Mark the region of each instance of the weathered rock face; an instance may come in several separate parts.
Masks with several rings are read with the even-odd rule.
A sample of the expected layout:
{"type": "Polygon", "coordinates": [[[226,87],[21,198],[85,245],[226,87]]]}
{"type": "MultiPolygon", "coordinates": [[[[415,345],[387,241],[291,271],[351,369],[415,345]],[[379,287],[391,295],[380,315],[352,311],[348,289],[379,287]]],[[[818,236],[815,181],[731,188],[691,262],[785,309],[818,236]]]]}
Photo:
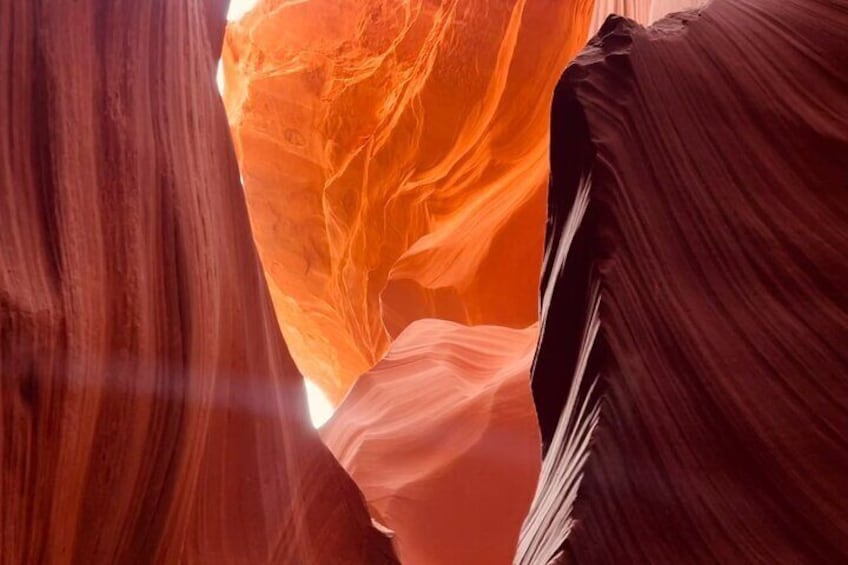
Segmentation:
{"type": "Polygon", "coordinates": [[[395,542],[399,557],[406,565],[430,565],[509,564],[513,556],[521,523],[528,510],[539,473],[539,434],[529,387],[529,367],[535,348],[537,327],[519,330],[489,326],[470,327],[433,319],[413,322],[394,342],[385,359],[358,380],[334,416],[321,431],[322,437],[362,490],[375,517],[396,533],[395,542]]]}
{"type": "Polygon", "coordinates": [[[0,125],[0,318],[0,554],[7,563],[393,563],[389,542],[372,528],[360,494],[308,424],[301,379],[282,341],[253,242],[223,110],[212,80],[216,46],[221,44],[223,5],[192,0],[179,2],[14,0],[0,4],[0,125]]]}
{"type": "Polygon", "coordinates": [[[466,323],[526,327],[537,319],[537,293],[544,225],[550,93],[562,68],[583,44],[592,8],[591,1],[541,2],[523,0],[359,1],[318,0],[307,2],[265,1],[228,30],[224,54],[228,113],[243,174],[254,231],[283,331],[299,366],[336,399],[386,351],[393,337],[415,319],[431,317],[466,323]]]}
{"type": "Polygon", "coordinates": [[[568,515],[578,483],[580,488],[573,514],[578,523],[564,547],[572,563],[840,563],[848,561],[848,446],[844,437],[848,426],[848,308],[844,290],[848,275],[848,163],[847,14],[844,1],[715,0],[702,10],[662,21],[648,30],[622,18],[611,18],[564,75],[556,91],[552,121],[552,176],[542,308],[543,333],[533,372],[533,390],[547,452],[539,493],[523,531],[517,562],[545,563],[557,553],[573,523],[568,515]],[[580,470],[591,434],[591,455],[580,470]]]}

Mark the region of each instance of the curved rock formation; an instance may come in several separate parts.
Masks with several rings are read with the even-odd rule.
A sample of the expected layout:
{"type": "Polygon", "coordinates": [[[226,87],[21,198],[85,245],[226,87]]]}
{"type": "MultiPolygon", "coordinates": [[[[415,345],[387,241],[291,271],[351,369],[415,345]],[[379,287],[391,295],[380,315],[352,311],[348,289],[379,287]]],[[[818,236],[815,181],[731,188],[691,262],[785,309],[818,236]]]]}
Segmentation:
{"type": "Polygon", "coordinates": [[[589,28],[590,35],[595,34],[609,15],[616,15],[632,19],[644,25],[648,25],[671,13],[699,7],[705,4],[708,0],[594,0],[594,11],[589,28]]]}
{"type": "Polygon", "coordinates": [[[374,516],[396,533],[394,543],[405,565],[496,565],[511,562],[522,520],[526,514],[539,473],[539,436],[529,388],[529,370],[538,331],[535,326],[520,330],[487,326],[471,327],[430,319],[413,322],[394,342],[385,359],[358,380],[335,414],[320,432],[324,440],[363,491],[374,516]]]}
{"type": "Polygon", "coordinates": [[[14,0],[0,3],[0,125],[0,374],[0,554],[4,563],[193,563],[197,564],[318,563],[393,563],[389,542],[373,529],[359,493],[307,422],[302,381],[282,341],[255,248],[223,108],[213,85],[214,58],[222,39],[225,2],[182,2],[14,0]]]}
{"type": "Polygon", "coordinates": [[[308,2],[266,0],[229,28],[224,51],[227,109],[243,174],[253,226],[283,331],[300,368],[338,401],[356,377],[383,356],[392,338],[415,319],[434,317],[465,323],[525,327],[536,321],[538,277],[543,240],[549,97],[561,69],[585,41],[592,1],[542,2],[523,0],[402,0],[315,0],[308,2]]]}
{"type": "Polygon", "coordinates": [[[702,10],[665,19],[648,30],[622,18],[610,18],[589,46],[566,71],[556,91],[552,121],[552,172],[542,311],[542,337],[533,372],[533,390],[547,452],[541,485],[522,534],[517,563],[546,563],[564,549],[570,563],[842,563],[848,561],[848,441],[848,302],[844,291],[848,275],[848,81],[848,11],[845,1],[715,0],[702,10]]]}

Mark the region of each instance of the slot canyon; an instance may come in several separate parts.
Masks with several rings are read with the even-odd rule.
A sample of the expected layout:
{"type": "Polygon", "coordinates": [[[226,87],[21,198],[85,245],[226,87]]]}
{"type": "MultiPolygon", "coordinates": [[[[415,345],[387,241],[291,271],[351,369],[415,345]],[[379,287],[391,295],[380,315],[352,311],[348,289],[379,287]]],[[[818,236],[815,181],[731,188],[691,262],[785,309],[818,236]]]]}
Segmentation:
{"type": "Polygon", "coordinates": [[[848,564],[848,213],[848,0],[2,0],[0,15],[0,564],[389,565],[848,564]]]}

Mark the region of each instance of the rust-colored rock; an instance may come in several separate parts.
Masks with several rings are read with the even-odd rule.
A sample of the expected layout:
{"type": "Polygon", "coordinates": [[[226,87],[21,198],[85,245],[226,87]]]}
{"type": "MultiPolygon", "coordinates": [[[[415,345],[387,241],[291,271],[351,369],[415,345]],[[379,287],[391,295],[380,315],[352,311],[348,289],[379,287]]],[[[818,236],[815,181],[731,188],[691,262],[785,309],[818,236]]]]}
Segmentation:
{"type": "Polygon", "coordinates": [[[543,2],[524,0],[372,0],[315,0],[308,2],[264,1],[229,29],[225,44],[226,103],[245,184],[253,227],[283,331],[298,365],[336,399],[385,353],[392,338],[415,319],[433,317],[465,323],[526,327],[537,319],[537,291],[543,236],[550,94],[562,68],[584,42],[592,8],[592,1],[543,2]]]}
{"type": "Polygon", "coordinates": [[[848,276],[848,79],[848,12],[844,1],[714,0],[702,10],[665,19],[647,30],[628,20],[612,17],[564,74],[555,94],[552,122],[552,168],[546,262],[542,290],[542,337],[533,372],[533,391],[547,451],[539,491],[521,536],[517,563],[546,563],[563,549],[569,563],[848,563],[848,442],[848,304],[844,290],[848,276]]]}
{"type": "Polygon", "coordinates": [[[529,388],[529,369],[535,348],[537,328],[515,329],[490,326],[467,327],[448,321],[428,319],[414,322],[394,341],[386,357],[355,383],[348,396],[321,432],[323,439],[362,489],[373,515],[395,533],[394,542],[402,562],[407,565],[495,565],[511,563],[523,517],[527,512],[535,487],[540,465],[539,433],[529,388]]]}
{"type": "Polygon", "coordinates": [[[221,43],[223,4],[196,0],[157,2],[133,0],[56,2],[41,0],[13,0],[0,3],[0,249],[0,559],[10,564],[63,563],[321,564],[394,562],[387,540],[373,529],[359,493],[308,424],[301,379],[283,343],[254,246],[222,105],[213,85],[215,46],[221,43]]]}

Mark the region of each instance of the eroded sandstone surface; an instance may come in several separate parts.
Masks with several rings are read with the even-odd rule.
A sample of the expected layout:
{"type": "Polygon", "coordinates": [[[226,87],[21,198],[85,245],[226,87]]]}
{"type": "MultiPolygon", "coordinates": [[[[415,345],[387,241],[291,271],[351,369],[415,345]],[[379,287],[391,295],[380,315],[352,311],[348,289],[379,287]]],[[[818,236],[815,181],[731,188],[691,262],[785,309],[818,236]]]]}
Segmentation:
{"type": "Polygon", "coordinates": [[[473,0],[340,2],[333,0],[290,2],[263,0],[248,16],[229,27],[224,52],[227,109],[241,166],[258,248],[266,269],[283,332],[300,367],[338,402],[355,379],[380,359],[395,336],[417,318],[440,318],[468,324],[492,324],[521,329],[535,322],[544,224],[550,94],[561,70],[584,42],[593,3],[473,0]]]}
{"type": "Polygon", "coordinates": [[[529,367],[534,353],[538,328],[517,329],[489,326],[470,327],[447,321],[429,319],[412,322],[393,343],[387,356],[357,381],[330,421],[320,431],[325,442],[361,488],[374,517],[393,531],[399,558],[407,565],[509,564],[514,553],[519,530],[532,498],[539,472],[540,454],[539,432],[529,387],[529,367]]]}
{"type": "Polygon", "coordinates": [[[667,18],[647,29],[623,18],[611,17],[561,78],[553,104],[549,225],[542,291],[542,338],[533,371],[533,388],[546,454],[539,490],[522,532],[516,563],[544,563],[558,555],[570,563],[839,563],[848,560],[847,476],[848,314],[845,291],[848,247],[848,97],[845,3],[828,1],[715,0],[702,10],[667,18]]]}
{"type": "Polygon", "coordinates": [[[0,281],[0,561],[11,564],[62,563],[330,564],[395,562],[388,540],[373,528],[358,489],[325,448],[308,422],[302,381],[282,339],[254,244],[224,111],[212,77],[224,26],[224,4],[191,0],[176,2],[14,0],[0,4],[0,281]]]}

